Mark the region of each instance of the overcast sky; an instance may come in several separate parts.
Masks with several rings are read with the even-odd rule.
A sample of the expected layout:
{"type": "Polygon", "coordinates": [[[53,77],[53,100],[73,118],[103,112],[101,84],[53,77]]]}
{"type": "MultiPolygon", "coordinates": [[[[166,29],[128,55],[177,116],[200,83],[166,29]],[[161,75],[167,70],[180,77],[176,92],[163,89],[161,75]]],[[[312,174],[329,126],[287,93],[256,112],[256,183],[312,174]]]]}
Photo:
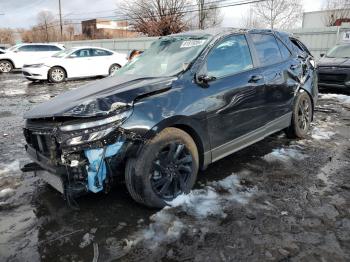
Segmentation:
{"type": "MultiPolygon", "coordinates": [[[[21,28],[27,28],[36,24],[37,20],[36,15],[43,10],[48,10],[54,13],[58,17],[58,0],[0,0],[0,13],[5,14],[0,16],[0,27],[21,28]]],[[[118,2],[122,0],[61,0],[63,17],[72,21],[78,21],[77,19],[85,18],[106,17],[116,15],[114,10],[118,9],[118,2]]],[[[242,6],[222,8],[221,11],[224,17],[223,20],[223,26],[230,26],[237,27],[241,26],[242,16],[249,7],[248,6],[242,6]]],[[[320,10],[323,0],[303,0],[304,11],[315,11],[320,10]]],[[[225,2],[235,2],[233,0],[225,2]]]]}

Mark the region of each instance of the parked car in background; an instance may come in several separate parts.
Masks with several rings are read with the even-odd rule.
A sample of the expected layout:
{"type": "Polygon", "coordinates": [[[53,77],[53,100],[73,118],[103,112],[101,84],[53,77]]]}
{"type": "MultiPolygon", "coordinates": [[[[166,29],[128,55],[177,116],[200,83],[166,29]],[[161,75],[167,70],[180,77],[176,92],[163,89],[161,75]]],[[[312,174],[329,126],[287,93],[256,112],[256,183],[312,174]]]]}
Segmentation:
{"type": "Polygon", "coordinates": [[[350,93],[350,43],[343,43],[337,45],[332,48],[320,59],[318,63],[318,67],[319,85],[320,89],[327,88],[337,88],[342,89],[350,93]]]}
{"type": "Polygon", "coordinates": [[[141,55],[116,72],[114,76],[94,82],[58,96],[32,109],[23,116],[26,120],[24,131],[27,153],[34,162],[24,167],[23,171],[37,171],[40,176],[69,199],[88,192],[108,191],[118,176],[125,176],[126,187],[134,200],[151,207],[162,207],[181,194],[189,193],[196,180],[198,170],[206,168],[210,164],[281,130],[285,130],[290,138],[304,138],[309,129],[317,99],[317,75],[313,58],[304,45],[290,34],[269,30],[215,29],[182,33],[163,37],[156,41],[141,55]]]}
{"type": "Polygon", "coordinates": [[[74,47],[57,53],[50,57],[35,61],[35,63],[24,65],[22,71],[24,76],[31,81],[42,80],[48,80],[57,83],[64,81],[65,79],[82,78],[96,76],[106,76],[110,75],[127,63],[127,60],[124,54],[120,54],[107,49],[94,47],[74,47]]]}
{"type": "Polygon", "coordinates": [[[37,60],[47,56],[50,56],[64,49],[64,45],[56,44],[37,43],[33,44],[19,44],[8,48],[4,54],[0,54],[0,72],[5,73],[11,72],[14,69],[21,69],[24,64],[32,63],[37,60]]]}

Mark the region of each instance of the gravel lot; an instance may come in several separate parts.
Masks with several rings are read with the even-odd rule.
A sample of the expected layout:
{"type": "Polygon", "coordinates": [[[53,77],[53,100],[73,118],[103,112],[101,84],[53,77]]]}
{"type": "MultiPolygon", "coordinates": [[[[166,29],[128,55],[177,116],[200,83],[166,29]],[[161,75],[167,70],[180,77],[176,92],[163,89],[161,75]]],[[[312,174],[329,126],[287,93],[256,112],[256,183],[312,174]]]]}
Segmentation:
{"type": "Polygon", "coordinates": [[[179,197],[163,210],[148,209],[133,202],[123,185],[116,187],[111,194],[88,195],[78,200],[80,210],[73,210],[67,207],[60,194],[40,181],[32,173],[22,174],[18,167],[28,161],[23,150],[22,123],[22,114],[33,106],[62,92],[76,87],[87,81],[73,81],[57,85],[44,83],[34,84],[27,81],[19,74],[0,75],[0,261],[216,261],[350,261],[350,96],[335,94],[321,95],[312,129],[307,139],[296,141],[287,139],[283,133],[276,134],[214,164],[200,174],[196,188],[190,195],[179,197]]]}

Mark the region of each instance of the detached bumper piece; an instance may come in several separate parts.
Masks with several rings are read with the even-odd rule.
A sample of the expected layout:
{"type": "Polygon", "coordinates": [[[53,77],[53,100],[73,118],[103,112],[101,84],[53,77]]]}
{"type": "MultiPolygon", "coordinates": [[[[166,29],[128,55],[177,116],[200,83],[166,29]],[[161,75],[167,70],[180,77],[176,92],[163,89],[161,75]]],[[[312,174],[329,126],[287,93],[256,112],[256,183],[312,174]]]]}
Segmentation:
{"type": "Polygon", "coordinates": [[[66,167],[61,165],[56,165],[52,164],[50,158],[44,155],[37,150],[33,148],[26,144],[25,148],[29,157],[34,162],[24,166],[22,169],[23,172],[33,172],[58,191],[64,195],[69,204],[75,203],[73,199],[79,196],[88,192],[87,185],[81,181],[75,181],[73,173],[70,167],[66,167]]]}

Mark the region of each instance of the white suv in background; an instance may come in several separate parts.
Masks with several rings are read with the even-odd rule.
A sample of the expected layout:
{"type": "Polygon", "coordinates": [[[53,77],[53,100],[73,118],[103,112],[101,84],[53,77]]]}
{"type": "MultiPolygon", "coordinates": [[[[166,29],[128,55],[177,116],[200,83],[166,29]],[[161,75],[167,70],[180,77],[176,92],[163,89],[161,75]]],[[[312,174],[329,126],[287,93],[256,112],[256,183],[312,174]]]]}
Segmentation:
{"type": "Polygon", "coordinates": [[[37,43],[33,44],[20,44],[13,46],[6,50],[5,54],[0,54],[0,73],[6,73],[10,72],[14,69],[21,69],[24,64],[28,64],[32,63],[37,60],[44,57],[51,56],[59,51],[64,50],[64,46],[59,44],[54,44],[37,43]]]}

